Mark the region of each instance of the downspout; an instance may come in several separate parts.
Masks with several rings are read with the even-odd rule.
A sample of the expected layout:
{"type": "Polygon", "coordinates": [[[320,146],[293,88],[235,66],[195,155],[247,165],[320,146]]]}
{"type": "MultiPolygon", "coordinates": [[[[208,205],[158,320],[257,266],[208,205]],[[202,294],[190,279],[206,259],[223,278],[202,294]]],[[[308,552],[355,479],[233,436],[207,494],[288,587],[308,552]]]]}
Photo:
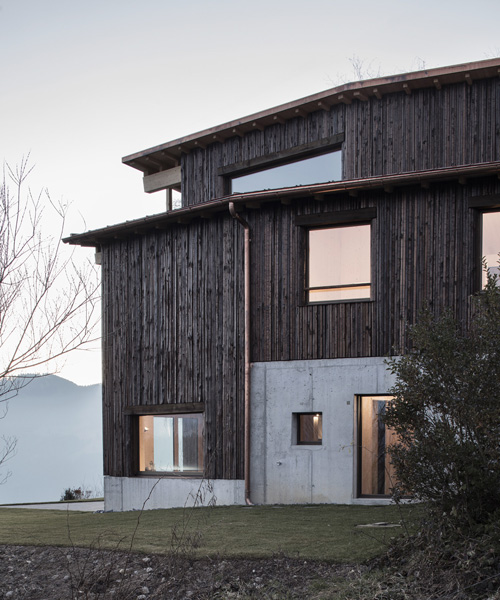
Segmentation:
{"type": "Polygon", "coordinates": [[[248,223],[242,216],[237,213],[233,202],[229,202],[229,209],[230,215],[240,223],[244,228],[244,319],[244,370],[245,374],[244,381],[244,413],[245,417],[244,432],[244,470],[245,492],[245,501],[247,505],[253,505],[250,499],[250,389],[251,385],[250,380],[251,361],[250,350],[250,228],[248,223]]]}

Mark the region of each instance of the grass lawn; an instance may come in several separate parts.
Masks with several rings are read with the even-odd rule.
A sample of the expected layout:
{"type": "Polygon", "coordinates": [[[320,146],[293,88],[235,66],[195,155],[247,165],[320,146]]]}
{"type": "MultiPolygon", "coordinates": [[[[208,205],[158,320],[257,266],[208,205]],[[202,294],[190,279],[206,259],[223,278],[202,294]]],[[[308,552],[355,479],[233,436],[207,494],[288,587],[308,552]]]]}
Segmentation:
{"type": "Polygon", "coordinates": [[[418,509],[414,507],[377,506],[313,505],[309,506],[286,506],[226,507],[156,510],[136,512],[94,514],[85,512],[0,508],[0,544],[25,545],[67,545],[88,546],[92,544],[108,548],[129,549],[133,535],[133,550],[148,553],[167,553],[176,544],[173,532],[182,539],[181,548],[198,557],[270,557],[282,552],[290,557],[337,562],[363,562],[382,552],[392,537],[404,534],[404,528],[359,528],[358,525],[381,522],[400,523],[401,519],[410,524],[418,509]],[[199,541],[189,542],[189,535],[199,541]]]}

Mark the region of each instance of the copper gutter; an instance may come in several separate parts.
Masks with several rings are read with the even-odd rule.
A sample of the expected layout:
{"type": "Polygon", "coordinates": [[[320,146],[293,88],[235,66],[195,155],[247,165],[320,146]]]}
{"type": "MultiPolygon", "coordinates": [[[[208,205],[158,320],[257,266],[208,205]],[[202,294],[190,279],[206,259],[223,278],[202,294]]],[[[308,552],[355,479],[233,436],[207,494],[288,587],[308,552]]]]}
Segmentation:
{"type": "Polygon", "coordinates": [[[251,371],[250,340],[250,240],[250,228],[248,223],[241,215],[236,212],[234,203],[229,201],[229,211],[232,217],[238,221],[244,228],[244,319],[244,370],[245,374],[244,381],[244,412],[245,416],[244,433],[244,470],[245,492],[245,501],[247,505],[253,505],[250,499],[250,394],[251,384],[250,375],[251,371]]]}

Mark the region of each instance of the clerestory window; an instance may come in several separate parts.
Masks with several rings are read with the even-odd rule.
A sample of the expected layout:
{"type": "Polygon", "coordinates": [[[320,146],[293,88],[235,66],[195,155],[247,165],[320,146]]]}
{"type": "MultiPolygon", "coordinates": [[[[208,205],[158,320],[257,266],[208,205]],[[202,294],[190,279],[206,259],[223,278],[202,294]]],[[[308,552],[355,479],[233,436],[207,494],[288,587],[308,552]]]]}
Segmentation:
{"type": "Polygon", "coordinates": [[[231,193],[243,193],[271,189],[275,189],[341,180],[341,150],[331,152],[297,160],[276,166],[260,169],[252,173],[231,178],[231,193]]]}

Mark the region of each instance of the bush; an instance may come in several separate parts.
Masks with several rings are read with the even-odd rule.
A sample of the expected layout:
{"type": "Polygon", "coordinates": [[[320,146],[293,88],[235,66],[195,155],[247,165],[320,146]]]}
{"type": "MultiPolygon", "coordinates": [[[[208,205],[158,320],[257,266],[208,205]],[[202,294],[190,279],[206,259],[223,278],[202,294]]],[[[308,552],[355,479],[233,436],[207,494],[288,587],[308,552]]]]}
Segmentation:
{"type": "Polygon", "coordinates": [[[387,410],[385,423],[396,431],[399,441],[389,449],[399,480],[393,492],[396,498],[409,494],[417,500],[428,502],[431,519],[429,524],[446,537],[458,531],[465,535],[487,531],[496,520],[500,503],[500,295],[496,276],[489,275],[486,288],[473,299],[472,317],[468,326],[456,322],[450,311],[436,318],[426,309],[411,332],[413,348],[402,358],[389,361],[390,368],[397,378],[392,394],[396,397],[387,410]]]}
{"type": "Polygon", "coordinates": [[[61,501],[66,501],[83,500],[92,498],[94,495],[90,489],[85,489],[84,486],[81,486],[77,488],[67,488],[61,497],[61,501]]]}

